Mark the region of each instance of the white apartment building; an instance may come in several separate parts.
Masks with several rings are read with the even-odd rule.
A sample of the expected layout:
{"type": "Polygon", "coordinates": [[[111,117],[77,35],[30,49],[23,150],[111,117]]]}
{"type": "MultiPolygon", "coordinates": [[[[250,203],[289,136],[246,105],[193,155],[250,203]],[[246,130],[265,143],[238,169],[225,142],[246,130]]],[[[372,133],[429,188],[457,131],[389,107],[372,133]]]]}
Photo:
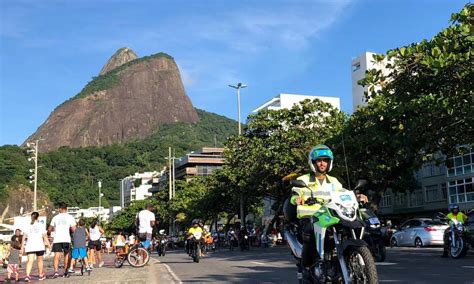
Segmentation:
{"type": "Polygon", "coordinates": [[[80,218],[100,218],[101,221],[106,222],[110,221],[122,208],[123,207],[118,206],[114,206],[110,208],[98,207],[93,207],[82,209],[78,207],[68,207],[67,210],[68,214],[69,214],[74,217],[77,222],[80,218]]]}
{"type": "Polygon", "coordinates": [[[375,63],[372,56],[376,53],[366,52],[352,60],[351,68],[352,78],[352,89],[353,111],[355,112],[359,106],[363,106],[367,105],[364,93],[368,91],[368,87],[363,87],[357,82],[365,77],[366,70],[374,69],[378,69],[383,70],[384,73],[389,71],[385,69],[386,61],[385,59],[382,63],[375,63]]]}
{"type": "Polygon", "coordinates": [[[136,173],[132,176],[128,176],[121,180],[120,189],[120,199],[122,208],[128,206],[132,201],[139,200],[143,200],[152,195],[151,191],[153,179],[158,177],[160,173],[155,171],[153,172],[136,173]],[[135,180],[140,180],[140,184],[137,188],[135,185],[135,180]]]}
{"type": "Polygon", "coordinates": [[[315,100],[313,99],[318,99],[324,102],[329,103],[336,108],[340,110],[340,97],[314,96],[306,95],[290,94],[282,93],[263,104],[252,111],[252,113],[257,113],[262,110],[267,110],[265,109],[271,110],[290,109],[295,105],[306,99],[315,100]]]}

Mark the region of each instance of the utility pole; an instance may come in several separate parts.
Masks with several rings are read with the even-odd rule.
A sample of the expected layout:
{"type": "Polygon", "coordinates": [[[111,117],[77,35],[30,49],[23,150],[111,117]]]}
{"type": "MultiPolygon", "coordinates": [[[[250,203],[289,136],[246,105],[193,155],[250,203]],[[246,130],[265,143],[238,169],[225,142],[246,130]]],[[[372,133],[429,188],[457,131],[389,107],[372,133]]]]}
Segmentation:
{"type": "MultiPolygon", "coordinates": [[[[245,88],[248,86],[239,82],[237,85],[230,85],[228,86],[237,90],[237,97],[238,117],[238,132],[239,138],[241,135],[241,125],[240,106],[240,89],[245,88]]],[[[244,205],[244,199],[243,192],[241,192],[240,195],[240,209],[241,225],[245,225],[244,205]]]]}
{"type": "Polygon", "coordinates": [[[171,157],[172,161],[172,198],[176,197],[175,196],[175,158],[176,160],[175,150],[173,150],[173,157],[171,157]]]}
{"type": "Polygon", "coordinates": [[[34,160],[34,169],[30,169],[29,171],[34,174],[29,177],[30,181],[30,183],[34,182],[34,188],[33,207],[33,211],[37,211],[37,190],[38,172],[39,142],[39,141],[43,141],[45,139],[38,139],[34,142],[32,142],[26,143],[27,147],[31,147],[31,149],[27,150],[27,153],[33,153],[33,157],[28,158],[28,161],[34,160]]]}

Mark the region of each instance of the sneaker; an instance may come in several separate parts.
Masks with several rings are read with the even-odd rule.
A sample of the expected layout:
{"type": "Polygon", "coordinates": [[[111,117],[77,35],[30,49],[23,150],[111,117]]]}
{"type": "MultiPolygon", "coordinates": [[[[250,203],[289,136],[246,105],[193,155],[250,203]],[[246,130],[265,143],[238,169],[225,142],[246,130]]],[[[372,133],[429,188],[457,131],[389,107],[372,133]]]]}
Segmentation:
{"type": "Polygon", "coordinates": [[[59,277],[59,273],[57,272],[56,271],[52,277],[53,279],[59,277]]]}
{"type": "Polygon", "coordinates": [[[46,274],[43,274],[41,277],[40,275],[38,280],[41,281],[45,280],[46,278],[46,274]]]}
{"type": "Polygon", "coordinates": [[[31,277],[27,276],[24,278],[24,282],[30,282],[30,278],[31,277]]]}
{"type": "Polygon", "coordinates": [[[73,269],[69,269],[67,272],[71,274],[75,273],[75,270],[73,269]]]}
{"type": "Polygon", "coordinates": [[[101,261],[98,266],[99,268],[103,266],[104,265],[104,261],[101,261]]]}

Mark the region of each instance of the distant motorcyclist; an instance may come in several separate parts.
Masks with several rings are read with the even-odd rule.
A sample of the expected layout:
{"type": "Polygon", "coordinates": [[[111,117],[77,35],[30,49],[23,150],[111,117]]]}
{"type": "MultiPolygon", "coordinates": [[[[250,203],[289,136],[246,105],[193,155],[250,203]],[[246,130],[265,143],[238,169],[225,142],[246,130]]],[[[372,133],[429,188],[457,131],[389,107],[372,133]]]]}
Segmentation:
{"type": "MultiPolygon", "coordinates": [[[[450,222],[455,220],[459,222],[464,223],[468,220],[468,216],[467,216],[462,212],[460,212],[459,207],[459,205],[455,203],[449,205],[449,209],[450,213],[449,212],[446,216],[450,222]]],[[[450,228],[449,227],[445,230],[443,238],[444,246],[442,257],[448,257],[449,243],[449,232],[450,228]]]]}
{"type": "MultiPolygon", "coordinates": [[[[324,145],[317,145],[310,150],[308,157],[308,164],[313,172],[298,177],[297,180],[302,180],[306,184],[308,188],[293,187],[290,202],[292,205],[296,205],[296,216],[300,221],[303,245],[302,252],[302,262],[304,267],[309,267],[312,263],[317,254],[314,237],[312,224],[310,219],[321,207],[322,200],[312,200],[311,204],[307,204],[310,198],[317,195],[318,191],[326,190],[341,191],[343,190],[342,184],[334,177],[328,175],[333,166],[334,156],[330,148],[324,145]]],[[[358,197],[361,201],[366,202],[368,201],[365,195],[359,193],[358,197]]]]}
{"type": "Polygon", "coordinates": [[[190,250],[191,246],[190,245],[190,241],[196,233],[201,234],[202,236],[203,230],[199,225],[199,221],[198,219],[194,219],[193,221],[192,219],[192,227],[188,230],[187,237],[187,246],[186,244],[187,253],[190,254],[190,250]]]}

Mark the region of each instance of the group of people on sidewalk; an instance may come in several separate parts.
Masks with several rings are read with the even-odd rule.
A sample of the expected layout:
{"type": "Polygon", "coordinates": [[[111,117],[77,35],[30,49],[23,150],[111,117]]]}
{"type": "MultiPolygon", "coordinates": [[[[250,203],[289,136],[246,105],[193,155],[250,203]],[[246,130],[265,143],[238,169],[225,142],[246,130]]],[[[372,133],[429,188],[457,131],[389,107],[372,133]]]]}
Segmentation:
{"type": "Polygon", "coordinates": [[[25,283],[31,281],[31,273],[36,256],[38,268],[38,280],[41,281],[47,278],[44,269],[44,257],[47,249],[54,253],[54,258],[53,262],[54,272],[53,278],[59,277],[59,265],[62,255],[64,258],[64,267],[65,273],[74,273],[74,266],[78,259],[83,259],[88,270],[92,270],[97,255],[98,262],[100,267],[104,264],[102,260],[100,238],[104,231],[95,220],[88,229],[86,228],[84,220],[79,220],[77,224],[75,219],[67,213],[67,208],[66,204],[60,204],[59,209],[59,214],[53,217],[48,228],[39,222],[39,213],[35,212],[31,213],[31,221],[21,236],[18,232],[13,236],[8,259],[7,278],[9,281],[14,273],[17,282],[19,277],[19,267],[21,263],[21,256],[26,254],[27,258],[25,283]],[[53,236],[51,242],[49,236],[53,236]]]}

